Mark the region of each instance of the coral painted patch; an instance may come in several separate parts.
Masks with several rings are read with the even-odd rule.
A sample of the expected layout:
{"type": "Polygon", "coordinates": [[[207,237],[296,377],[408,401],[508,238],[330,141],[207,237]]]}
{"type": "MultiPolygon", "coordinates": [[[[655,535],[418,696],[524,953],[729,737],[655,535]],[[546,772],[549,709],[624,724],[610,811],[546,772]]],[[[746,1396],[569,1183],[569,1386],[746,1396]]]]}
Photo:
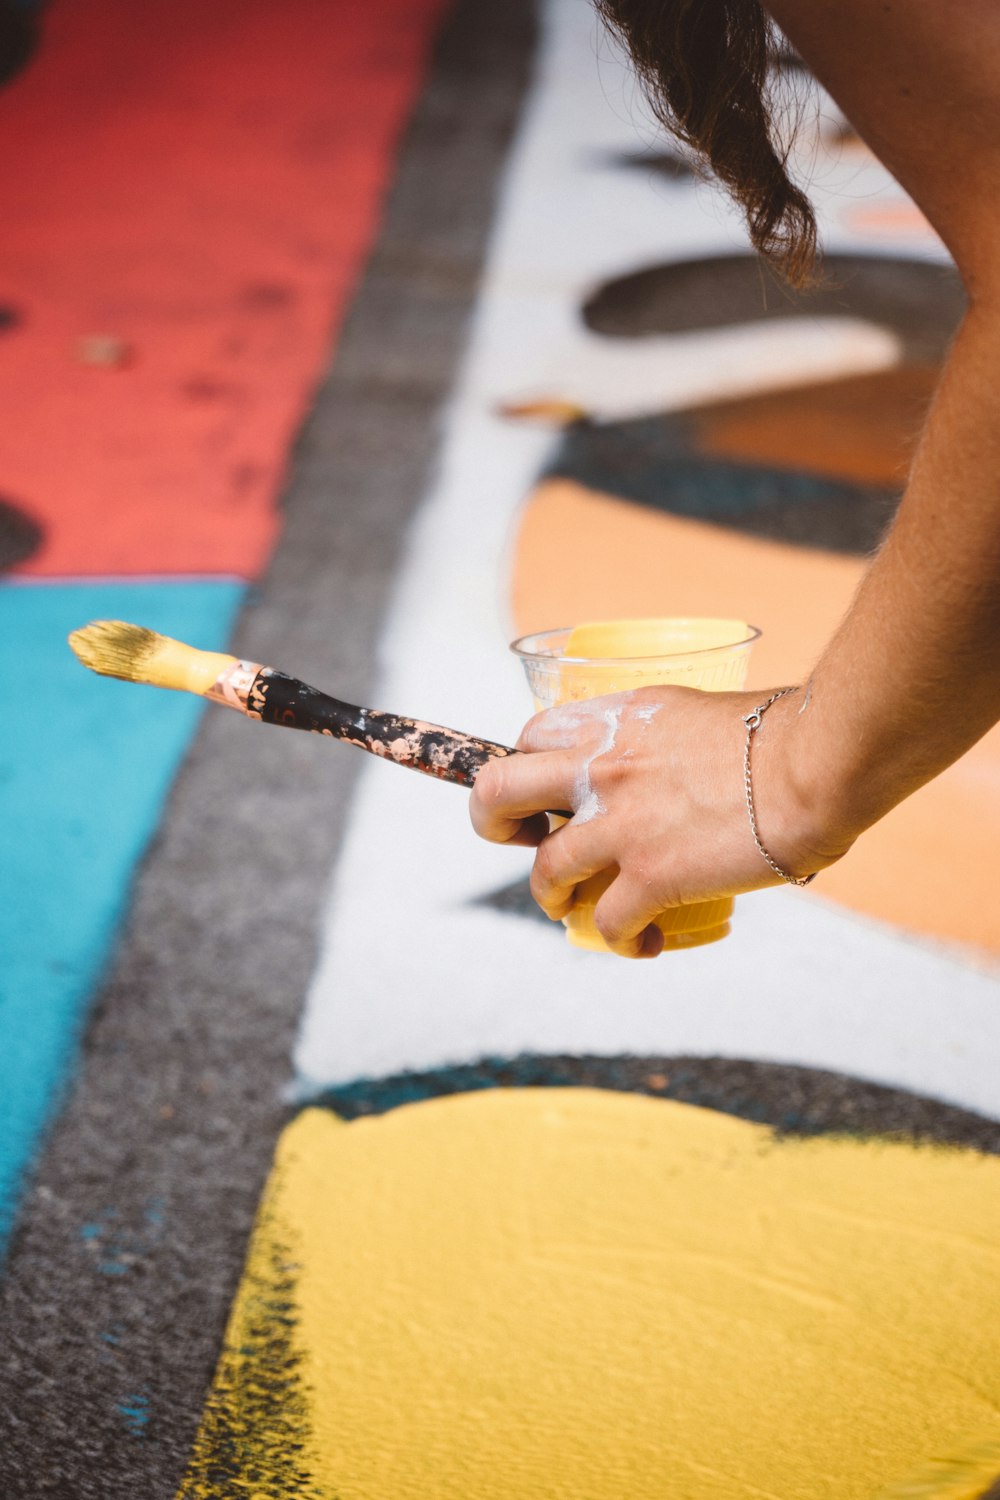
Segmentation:
{"type": "Polygon", "coordinates": [[[189,572],[255,575],[265,562],[279,525],[275,505],[290,445],[322,372],[377,224],[397,137],[420,80],[440,0],[389,0],[374,7],[355,0],[278,6],[259,0],[181,1],[164,11],[110,0],[65,0],[52,8],[38,60],[0,98],[4,231],[0,257],[0,300],[11,315],[0,349],[0,409],[5,414],[0,486],[47,533],[43,547],[22,566],[26,572],[57,575],[189,572]]]}

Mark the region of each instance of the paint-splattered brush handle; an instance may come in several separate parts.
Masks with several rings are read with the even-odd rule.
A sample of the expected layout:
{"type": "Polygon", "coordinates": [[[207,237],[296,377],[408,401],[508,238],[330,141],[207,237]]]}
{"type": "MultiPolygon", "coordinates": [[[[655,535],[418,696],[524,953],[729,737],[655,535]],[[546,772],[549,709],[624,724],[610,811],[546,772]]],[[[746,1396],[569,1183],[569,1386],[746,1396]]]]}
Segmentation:
{"type": "Polygon", "coordinates": [[[509,747],[437,725],[347,704],[280,672],[265,667],[257,673],[246,697],[246,713],[267,722],[322,734],[364,749],[378,756],[444,780],[471,787],[480,769],[488,761],[516,753],[509,747]]]}

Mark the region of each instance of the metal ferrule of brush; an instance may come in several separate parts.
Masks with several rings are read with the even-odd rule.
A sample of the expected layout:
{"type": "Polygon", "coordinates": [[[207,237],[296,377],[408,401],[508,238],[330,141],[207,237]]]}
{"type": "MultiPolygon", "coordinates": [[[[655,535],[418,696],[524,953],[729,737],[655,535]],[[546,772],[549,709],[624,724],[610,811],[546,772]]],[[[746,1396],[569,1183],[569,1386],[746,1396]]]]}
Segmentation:
{"type": "Polygon", "coordinates": [[[235,709],[253,718],[260,719],[262,715],[263,699],[257,686],[258,680],[266,673],[266,669],[257,664],[243,660],[237,660],[219,676],[204,696],[210,700],[235,709]]]}

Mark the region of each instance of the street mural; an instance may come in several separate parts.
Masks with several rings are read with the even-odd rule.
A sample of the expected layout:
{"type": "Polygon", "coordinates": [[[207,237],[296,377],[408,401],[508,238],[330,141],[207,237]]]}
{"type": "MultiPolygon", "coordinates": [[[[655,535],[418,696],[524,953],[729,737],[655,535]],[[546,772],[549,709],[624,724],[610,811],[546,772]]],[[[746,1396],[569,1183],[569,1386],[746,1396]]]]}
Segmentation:
{"type": "Polygon", "coordinates": [[[55,0],[34,58],[0,96],[0,123],[21,154],[4,172],[12,223],[0,258],[0,619],[45,694],[9,725],[0,754],[12,868],[0,1009],[0,1490],[12,1496],[383,1500],[451,1496],[985,1497],[1000,1477],[1000,1340],[992,1311],[999,1249],[998,914],[989,897],[1000,823],[1000,738],[995,731],[809,887],[741,897],[725,941],[638,965],[573,950],[529,900],[530,855],[474,839],[462,792],[308,736],[279,735],[176,694],[90,677],[70,656],[64,636],[91,618],[120,618],[286,669],[341,697],[511,743],[532,707],[508,640],[585,618],[651,614],[738,615],[761,627],[750,685],[799,680],[837,624],[891,516],[964,296],[945,252],[911,203],[822,95],[804,109],[791,161],[810,183],[827,252],[822,286],[791,294],[748,252],[738,215],[654,130],[626,68],[582,0],[483,8],[470,0],[176,6],[166,15],[55,0]]]}

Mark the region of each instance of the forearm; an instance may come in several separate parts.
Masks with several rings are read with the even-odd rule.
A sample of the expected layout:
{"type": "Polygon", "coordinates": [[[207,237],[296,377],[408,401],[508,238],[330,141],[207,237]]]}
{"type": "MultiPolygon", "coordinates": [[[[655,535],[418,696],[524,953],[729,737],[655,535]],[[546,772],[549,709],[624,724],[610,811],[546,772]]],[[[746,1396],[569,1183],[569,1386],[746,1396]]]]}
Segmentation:
{"type": "Polygon", "coordinates": [[[788,737],[788,772],[799,792],[800,807],[816,819],[812,835],[835,854],[884,813],[955,760],[1000,718],[1000,429],[996,411],[1000,380],[1000,305],[981,303],[972,306],[946,364],[898,515],[849,612],[812,674],[804,713],[789,704],[781,717],[788,737]]]}

